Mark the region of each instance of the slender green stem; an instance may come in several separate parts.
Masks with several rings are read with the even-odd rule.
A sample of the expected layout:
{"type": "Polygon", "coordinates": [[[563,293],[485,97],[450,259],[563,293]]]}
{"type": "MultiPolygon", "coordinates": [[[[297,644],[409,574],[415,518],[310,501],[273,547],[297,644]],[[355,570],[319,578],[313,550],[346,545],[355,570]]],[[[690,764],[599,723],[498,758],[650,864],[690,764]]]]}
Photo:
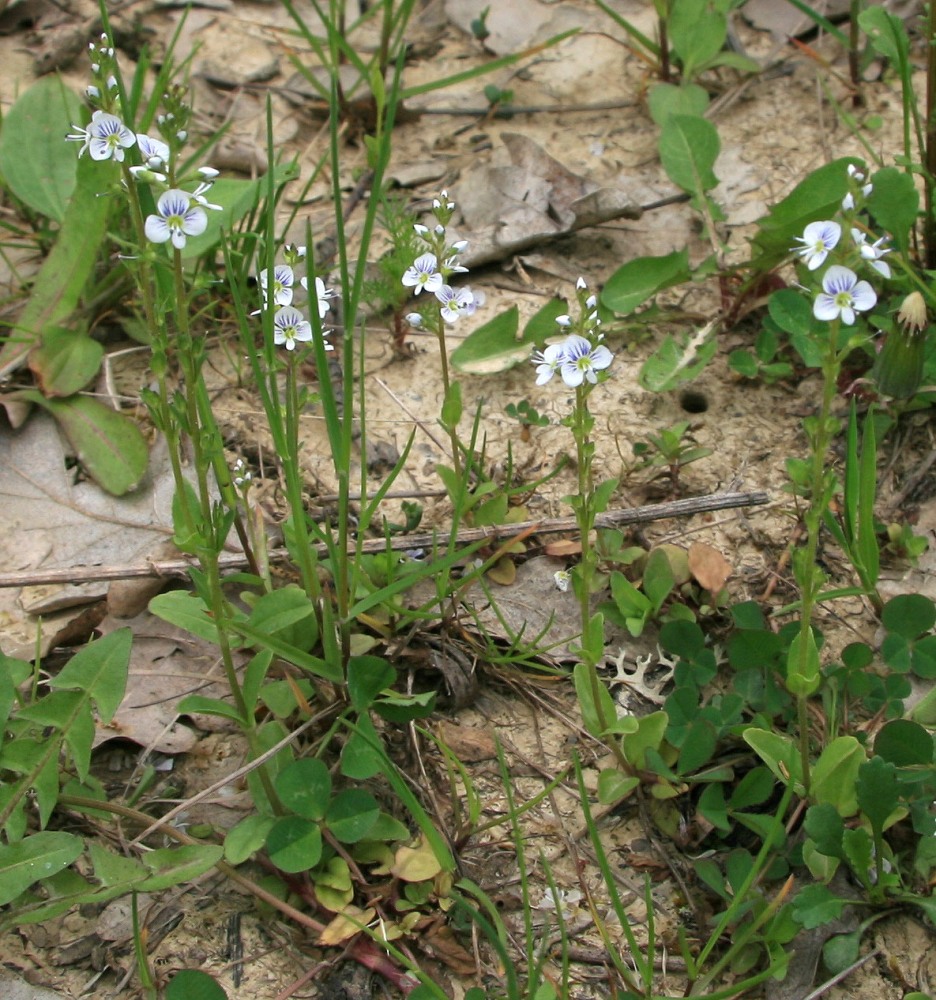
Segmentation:
{"type": "Polygon", "coordinates": [[[285,420],[285,436],[286,452],[281,456],[294,536],[295,557],[298,562],[304,589],[311,599],[318,600],[321,596],[321,587],[313,557],[313,549],[309,535],[302,495],[302,480],[299,453],[299,397],[297,377],[297,360],[292,352],[288,352],[286,367],[285,420]]]}
{"type": "MultiPolygon", "coordinates": [[[[811,457],[809,480],[809,506],[805,514],[806,540],[797,581],[801,591],[800,630],[794,674],[802,680],[810,675],[809,658],[815,644],[810,634],[815,605],[824,579],[816,566],[819,538],[824,511],[828,501],[828,476],[826,463],[834,425],[831,412],[837,388],[837,380],[841,361],[838,349],[840,320],[829,323],[829,334],[822,368],[823,386],[820,408],[810,439],[811,457]]],[[[796,692],[800,755],[804,788],[808,791],[810,780],[810,756],[807,694],[800,687],[796,692]]]]}

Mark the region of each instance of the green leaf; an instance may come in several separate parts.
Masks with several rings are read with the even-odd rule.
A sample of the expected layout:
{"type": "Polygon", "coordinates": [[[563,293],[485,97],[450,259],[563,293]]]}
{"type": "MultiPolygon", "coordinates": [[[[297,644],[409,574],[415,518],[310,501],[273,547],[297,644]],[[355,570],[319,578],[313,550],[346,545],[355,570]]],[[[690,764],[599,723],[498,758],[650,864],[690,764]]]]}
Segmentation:
{"type": "Polygon", "coordinates": [[[802,770],[798,747],[791,737],[751,726],[742,733],[745,740],[770,769],[782,785],[786,786],[791,778],[795,783],[802,784],[802,770]],[[789,777],[784,777],[784,770],[789,777]]]}
{"type": "Polygon", "coordinates": [[[88,853],[92,863],[95,878],[105,887],[120,887],[126,890],[137,885],[148,877],[149,871],[136,857],[126,857],[108,849],[92,840],[88,844],[88,853]]]}
{"type": "Polygon", "coordinates": [[[687,250],[683,249],[663,256],[640,257],[626,263],[611,275],[601,293],[601,304],[623,316],[630,313],[652,296],[665,289],[690,280],[691,274],[687,250]]]}
{"type": "Polygon", "coordinates": [[[921,766],[933,763],[934,757],[934,736],[918,723],[905,719],[895,719],[886,723],[875,738],[874,753],[886,761],[900,767],[921,766]]]}
{"type": "Polygon", "coordinates": [[[876,836],[883,832],[887,820],[896,809],[899,803],[899,791],[896,766],[879,756],[875,756],[859,768],[855,785],[858,806],[869,821],[876,836]]]}
{"type": "Polygon", "coordinates": [[[156,616],[201,638],[214,643],[218,642],[217,628],[210,616],[203,600],[195,595],[179,590],[158,595],[151,600],[148,607],[149,611],[156,616]]]}
{"type": "Polygon", "coordinates": [[[624,774],[616,768],[606,768],[599,773],[597,789],[599,802],[604,805],[614,804],[626,798],[640,783],[640,779],[635,776],[629,776],[624,774]]]}
{"type": "Polygon", "coordinates": [[[140,891],[151,892],[174,887],[197,878],[212,868],[223,856],[223,849],[220,845],[200,844],[158,849],[143,855],[143,863],[152,874],[139,885],[140,891]]]}
{"type": "Polygon", "coordinates": [[[768,311],[770,316],[780,329],[789,334],[807,337],[811,334],[813,327],[813,319],[812,310],[809,299],[803,293],[791,288],[786,288],[775,291],[768,300],[768,311]]]}
{"type": "Polygon", "coordinates": [[[918,594],[902,594],[889,600],[884,607],[881,616],[882,623],[888,631],[909,639],[913,639],[932,629],[936,621],[936,607],[931,599],[918,594]]]}
{"type": "Polygon", "coordinates": [[[530,357],[533,340],[517,339],[519,323],[519,309],[515,304],[469,334],[451,354],[451,364],[456,370],[470,374],[488,374],[503,371],[530,357]]]}
{"type": "Polygon", "coordinates": [[[909,56],[909,40],[901,19],[889,13],[881,6],[875,5],[859,13],[858,24],[878,53],[896,65],[905,64],[909,56]]]}
{"type": "Polygon", "coordinates": [[[699,798],[698,805],[698,812],[715,827],[727,834],[731,829],[722,783],[713,783],[706,786],[699,798]]]}
{"type": "Polygon", "coordinates": [[[658,145],[661,161],[669,178],[683,190],[697,198],[701,198],[705,193],[718,185],[718,179],[714,173],[713,168],[720,151],[720,141],[716,127],[704,118],[687,115],[676,115],[669,118],[662,127],[658,145]]]}
{"type": "Polygon", "coordinates": [[[87,117],[82,103],[57,75],[50,75],[41,78],[23,93],[4,116],[0,133],[0,173],[12,193],[35,212],[58,223],[62,222],[75,187],[78,164],[77,147],[63,140],[72,125],[87,117]]]}
{"type": "Polygon", "coordinates": [[[380,808],[374,796],[362,789],[346,789],[335,796],[328,808],[325,819],[328,828],[339,842],[347,844],[355,843],[367,837],[371,832],[380,815],[380,808]]]}
{"type": "Polygon", "coordinates": [[[739,810],[762,804],[768,800],[773,793],[775,786],[774,778],[767,767],[758,766],[748,771],[733,790],[729,800],[729,805],[732,810],[739,810]]]}
{"type": "Polygon", "coordinates": [[[296,873],[309,870],[319,863],[322,853],[322,839],[318,824],[298,816],[290,816],[276,820],[267,837],[267,851],[271,862],[283,871],[289,873],[296,873]]]}
{"type": "Polygon", "coordinates": [[[573,676],[575,691],[585,726],[589,733],[597,738],[601,738],[607,726],[617,720],[617,713],[613,699],[603,681],[598,678],[594,669],[580,662],[573,668],[573,676]]]}
{"type": "Polygon", "coordinates": [[[791,643],[787,658],[787,673],[786,684],[789,691],[796,696],[811,696],[821,684],[819,654],[813,629],[808,627],[805,632],[798,632],[791,643]],[[805,647],[805,656],[800,652],[805,647]]]}
{"type": "Polygon", "coordinates": [[[98,196],[107,189],[112,174],[109,162],[96,162],[86,156],[79,161],[77,186],[69,201],[56,242],[33,282],[30,296],[8,340],[0,348],[0,378],[17,368],[48,327],[67,321],[76,308],[97,260],[98,249],[106,234],[108,214],[115,199],[98,196]]]}
{"type": "MultiPolygon", "coordinates": [[[[864,927],[853,932],[836,935],[830,938],[823,946],[822,955],[824,964],[833,975],[837,975],[855,963],[859,959],[861,941],[864,933],[864,927]]],[[[907,1000],[907,994],[904,999],[907,1000]]]]}
{"type": "Polygon", "coordinates": [[[677,772],[682,775],[688,774],[698,769],[711,760],[718,742],[718,733],[714,726],[706,719],[699,718],[690,724],[685,734],[676,767],[677,772]]]}
{"type": "Polygon", "coordinates": [[[396,678],[396,670],[386,659],[376,656],[358,656],[349,658],[347,671],[348,681],[348,691],[352,706],[358,712],[363,712],[369,707],[380,692],[392,686],[396,678]]]}
{"type": "Polygon", "coordinates": [[[768,215],[759,220],[760,230],[753,240],[752,267],[758,270],[765,270],[774,266],[788,256],[796,236],[801,236],[808,223],[829,218],[838,209],[848,189],[847,165],[860,163],[855,157],[837,159],[820,167],[798,184],[790,194],[772,207],[768,215]]]}
{"type": "Polygon", "coordinates": [[[835,896],[825,885],[807,885],[798,892],[793,901],[793,913],[795,918],[805,929],[809,930],[819,927],[836,919],[840,916],[848,901],[835,896]]]}
{"type": "Polygon", "coordinates": [[[50,687],[56,690],[80,690],[86,692],[94,701],[101,721],[106,724],[112,719],[124,696],[127,680],[132,642],[132,631],[128,628],[121,628],[90,643],[79,650],[49,683],[50,687]]]}
{"type": "Polygon", "coordinates": [[[247,816],[228,831],[224,839],[224,852],[225,858],[231,865],[239,865],[245,861],[264,846],[268,834],[275,821],[273,817],[254,813],[247,816]]]}
{"type": "Polygon", "coordinates": [[[844,859],[842,843],[845,828],[844,821],[835,806],[830,803],[811,806],[807,811],[805,821],[805,829],[808,835],[815,843],[816,849],[822,854],[833,858],[844,859]]]}
{"type": "Polygon", "coordinates": [[[29,365],[36,377],[42,393],[46,396],[69,396],[80,391],[97,375],[104,353],[103,345],[85,334],[56,326],[45,328],[40,344],[30,354],[29,365]]]}
{"type": "Polygon", "coordinates": [[[355,728],[350,734],[341,754],[341,773],[347,777],[360,780],[366,780],[383,771],[382,741],[369,716],[363,713],[358,719],[355,728]]]}
{"type": "Polygon", "coordinates": [[[449,384],[442,404],[440,422],[443,428],[449,431],[456,429],[462,415],[463,409],[460,382],[454,381],[449,384]]]}
{"type": "Polygon", "coordinates": [[[662,711],[657,711],[636,719],[637,727],[635,731],[622,736],[621,745],[627,760],[635,769],[642,769],[646,767],[646,754],[649,749],[659,750],[663,742],[669,720],[667,713],[662,711]]]}
{"type": "Polygon", "coordinates": [[[328,767],[319,758],[303,758],[288,765],[276,777],[274,783],[277,792],[284,806],[306,819],[319,820],[325,816],[331,796],[332,782],[328,767]]]}
{"type": "Polygon", "coordinates": [[[290,585],[263,595],[256,602],[248,619],[251,629],[266,636],[274,635],[293,646],[307,652],[317,643],[319,634],[318,624],[313,603],[305,592],[296,585],[290,585]]]}
{"type": "Polygon", "coordinates": [[[247,723],[233,705],[220,699],[212,698],[199,695],[187,695],[176,706],[176,712],[180,715],[204,714],[234,720],[243,726],[247,723]]]}
{"type": "Polygon", "coordinates": [[[46,878],[63,869],[78,858],[83,848],[83,841],[79,837],[63,832],[40,831],[15,844],[0,845],[0,906],[9,904],[40,879],[46,878]]]}
{"type": "Polygon", "coordinates": [[[651,602],[654,612],[658,612],[674,587],[676,582],[671,563],[665,549],[659,547],[653,549],[650,553],[644,570],[642,583],[644,592],[651,602]]]}
{"type": "Polygon", "coordinates": [[[842,736],[833,740],[824,748],[812,770],[810,788],[810,795],[816,803],[831,803],[844,818],[855,814],[858,806],[855,796],[855,782],[861,766],[866,760],[865,750],[854,736],[842,736]]]}
{"type": "Polygon", "coordinates": [[[908,249],[910,232],[915,224],[919,208],[919,196],[912,176],[895,167],[886,167],[876,172],[873,177],[873,189],[868,199],[868,208],[873,216],[879,230],[889,232],[896,247],[905,254],[908,249]]]}
{"type": "Polygon", "coordinates": [[[684,115],[700,117],[704,114],[710,102],[709,95],[703,87],[693,83],[686,83],[679,86],[663,82],[657,82],[650,87],[648,95],[648,107],[653,121],[659,126],[663,126],[668,119],[675,115],[684,115]]]}
{"type": "Polygon", "coordinates": [[[167,986],[165,992],[165,1000],[227,1000],[227,994],[223,987],[219,984],[207,973],[200,970],[185,969],[177,972],[167,986]]]}
{"type": "Polygon", "coordinates": [[[88,473],[103,489],[115,496],[121,496],[136,489],[146,471],[148,460],[148,450],[143,434],[133,420],[90,397],[77,395],[61,399],[47,399],[38,391],[26,390],[18,393],[18,397],[37,403],[50,412],[62,428],[77,457],[88,473]]]}
{"type": "Polygon", "coordinates": [[[714,356],[717,349],[717,342],[712,333],[714,327],[710,324],[692,335],[666,336],[663,342],[645,362],[638,376],[638,381],[643,388],[652,392],[663,392],[670,391],[696,377],[714,356]]]}
{"type": "Polygon", "coordinates": [[[717,56],[725,44],[727,33],[727,17],[722,5],[706,0],[672,0],[669,11],[669,38],[675,53],[682,66],[683,79],[691,80],[717,56]]]}

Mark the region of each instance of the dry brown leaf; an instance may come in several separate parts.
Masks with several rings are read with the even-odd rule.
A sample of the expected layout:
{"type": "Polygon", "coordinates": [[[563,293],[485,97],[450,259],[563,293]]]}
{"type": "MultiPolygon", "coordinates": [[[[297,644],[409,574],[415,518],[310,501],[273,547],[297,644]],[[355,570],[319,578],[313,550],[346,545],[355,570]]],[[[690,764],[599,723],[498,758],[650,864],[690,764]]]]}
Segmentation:
{"type": "Polygon", "coordinates": [[[427,930],[422,937],[422,945],[425,950],[444,963],[457,975],[464,976],[473,976],[478,972],[477,967],[470,953],[459,943],[450,927],[444,924],[439,924],[427,930]]]}
{"type": "Polygon", "coordinates": [[[544,547],[545,555],[556,557],[563,557],[577,555],[582,552],[581,541],[572,539],[560,539],[548,542],[544,547]]]}
{"type": "Polygon", "coordinates": [[[461,763],[474,763],[495,758],[496,754],[496,743],[490,730],[458,725],[441,719],[435,726],[436,735],[461,763]]]}
{"type": "Polygon", "coordinates": [[[339,944],[353,937],[375,918],[377,912],[372,908],[362,910],[357,907],[349,905],[342,913],[337,914],[325,927],[320,934],[319,943],[324,946],[330,946],[339,944]]]}
{"type": "Polygon", "coordinates": [[[688,554],[689,568],[697,582],[706,590],[715,595],[721,591],[732,572],[732,567],[721,553],[711,546],[705,543],[696,542],[691,545],[688,554]]]}

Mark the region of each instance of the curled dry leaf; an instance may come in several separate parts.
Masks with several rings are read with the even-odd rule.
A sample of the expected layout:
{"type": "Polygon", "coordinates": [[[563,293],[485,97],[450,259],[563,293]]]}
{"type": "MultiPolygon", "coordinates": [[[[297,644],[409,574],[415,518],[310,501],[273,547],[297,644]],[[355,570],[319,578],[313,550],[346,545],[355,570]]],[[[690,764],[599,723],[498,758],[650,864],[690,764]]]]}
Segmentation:
{"type": "Polygon", "coordinates": [[[692,574],[700,586],[714,595],[721,591],[732,572],[732,566],[719,551],[707,544],[696,542],[691,545],[688,553],[689,567],[692,574]]]}

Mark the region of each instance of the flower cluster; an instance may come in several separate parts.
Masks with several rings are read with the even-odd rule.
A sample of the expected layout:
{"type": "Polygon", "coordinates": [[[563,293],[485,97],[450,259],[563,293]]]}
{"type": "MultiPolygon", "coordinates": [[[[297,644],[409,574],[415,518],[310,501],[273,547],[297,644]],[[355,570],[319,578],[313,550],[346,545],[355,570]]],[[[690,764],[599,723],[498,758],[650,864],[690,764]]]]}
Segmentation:
{"type": "MultiPolygon", "coordinates": [[[[309,293],[308,279],[303,276],[297,280],[295,269],[306,257],[306,247],[287,245],[284,251],[286,263],[276,265],[271,273],[265,269],[258,274],[264,308],[277,307],[273,317],[273,338],[276,346],[283,346],[289,351],[295,350],[298,344],[311,342],[313,338],[313,327],[301,310],[294,305],[294,295],[297,286],[309,293]]],[[[315,276],[313,283],[315,305],[321,322],[330,309],[331,291],[327,289],[322,279],[315,276]]],[[[334,347],[325,339],[323,348],[329,352],[334,347]]],[[[323,337],[327,336],[329,331],[323,330],[323,337]]]]}
{"type": "Polygon", "coordinates": [[[843,200],[842,209],[849,221],[850,243],[842,243],[843,226],[835,220],[823,220],[810,223],[796,240],[801,245],[790,249],[801,258],[809,271],[819,271],[833,252],[837,261],[828,267],[821,279],[821,290],[814,299],[813,314],[817,319],[825,321],[841,320],[846,326],[856,323],[856,314],[872,309],[877,301],[877,295],[870,283],[860,279],[850,263],[857,267],[865,264],[886,279],[891,277],[890,265],[883,259],[890,251],[883,238],[868,243],[868,234],[857,218],[857,213],[873,189],[863,173],[850,164],[848,170],[850,189],[843,200]]]}
{"type": "MultiPolygon", "coordinates": [[[[436,223],[432,228],[418,223],[413,228],[425,248],[403,275],[401,284],[417,295],[424,291],[436,298],[441,319],[448,324],[455,323],[462,316],[471,316],[484,301],[483,293],[473,293],[469,286],[453,287],[448,282],[454,274],[468,273],[468,268],[459,263],[458,257],[468,246],[467,241],[459,240],[449,243],[446,234],[446,228],[455,210],[455,203],[449,199],[447,191],[443,190],[438,198],[433,200],[432,210],[436,223]]],[[[423,315],[415,312],[407,315],[407,321],[416,328],[423,325],[423,315]]]]}
{"type": "Polygon", "coordinates": [[[100,45],[90,44],[91,67],[95,82],[85,92],[95,110],[86,128],[75,124],[65,140],[81,143],[78,153],[80,158],[86,151],[94,161],[112,160],[122,165],[126,163],[128,151],[136,147],[141,163],[125,166],[125,177],[164,188],[156,203],[156,212],[146,217],[144,231],[147,239],[156,244],[171,242],[176,250],[184,249],[188,237],[200,236],[207,228],[207,210],[220,210],[221,206],[208,201],[207,196],[219,172],[208,166],[199,168],[193,192],[182,190],[176,178],[174,167],[178,152],[188,139],[187,125],[190,114],[183,89],[172,87],[162,97],[167,111],[157,117],[157,126],[163,138],[133,132],[115,112],[119,99],[115,50],[103,34],[100,45]]]}
{"type": "Polygon", "coordinates": [[[606,372],[613,359],[613,355],[603,343],[596,297],[589,293],[584,279],[579,278],[576,284],[576,290],[579,306],[579,316],[575,324],[569,314],[557,317],[557,324],[564,330],[575,329],[559,343],[551,344],[541,351],[534,351],[531,361],[536,367],[536,385],[543,385],[550,381],[554,374],[559,373],[567,386],[577,388],[586,383],[593,385],[607,377],[606,372]]]}

